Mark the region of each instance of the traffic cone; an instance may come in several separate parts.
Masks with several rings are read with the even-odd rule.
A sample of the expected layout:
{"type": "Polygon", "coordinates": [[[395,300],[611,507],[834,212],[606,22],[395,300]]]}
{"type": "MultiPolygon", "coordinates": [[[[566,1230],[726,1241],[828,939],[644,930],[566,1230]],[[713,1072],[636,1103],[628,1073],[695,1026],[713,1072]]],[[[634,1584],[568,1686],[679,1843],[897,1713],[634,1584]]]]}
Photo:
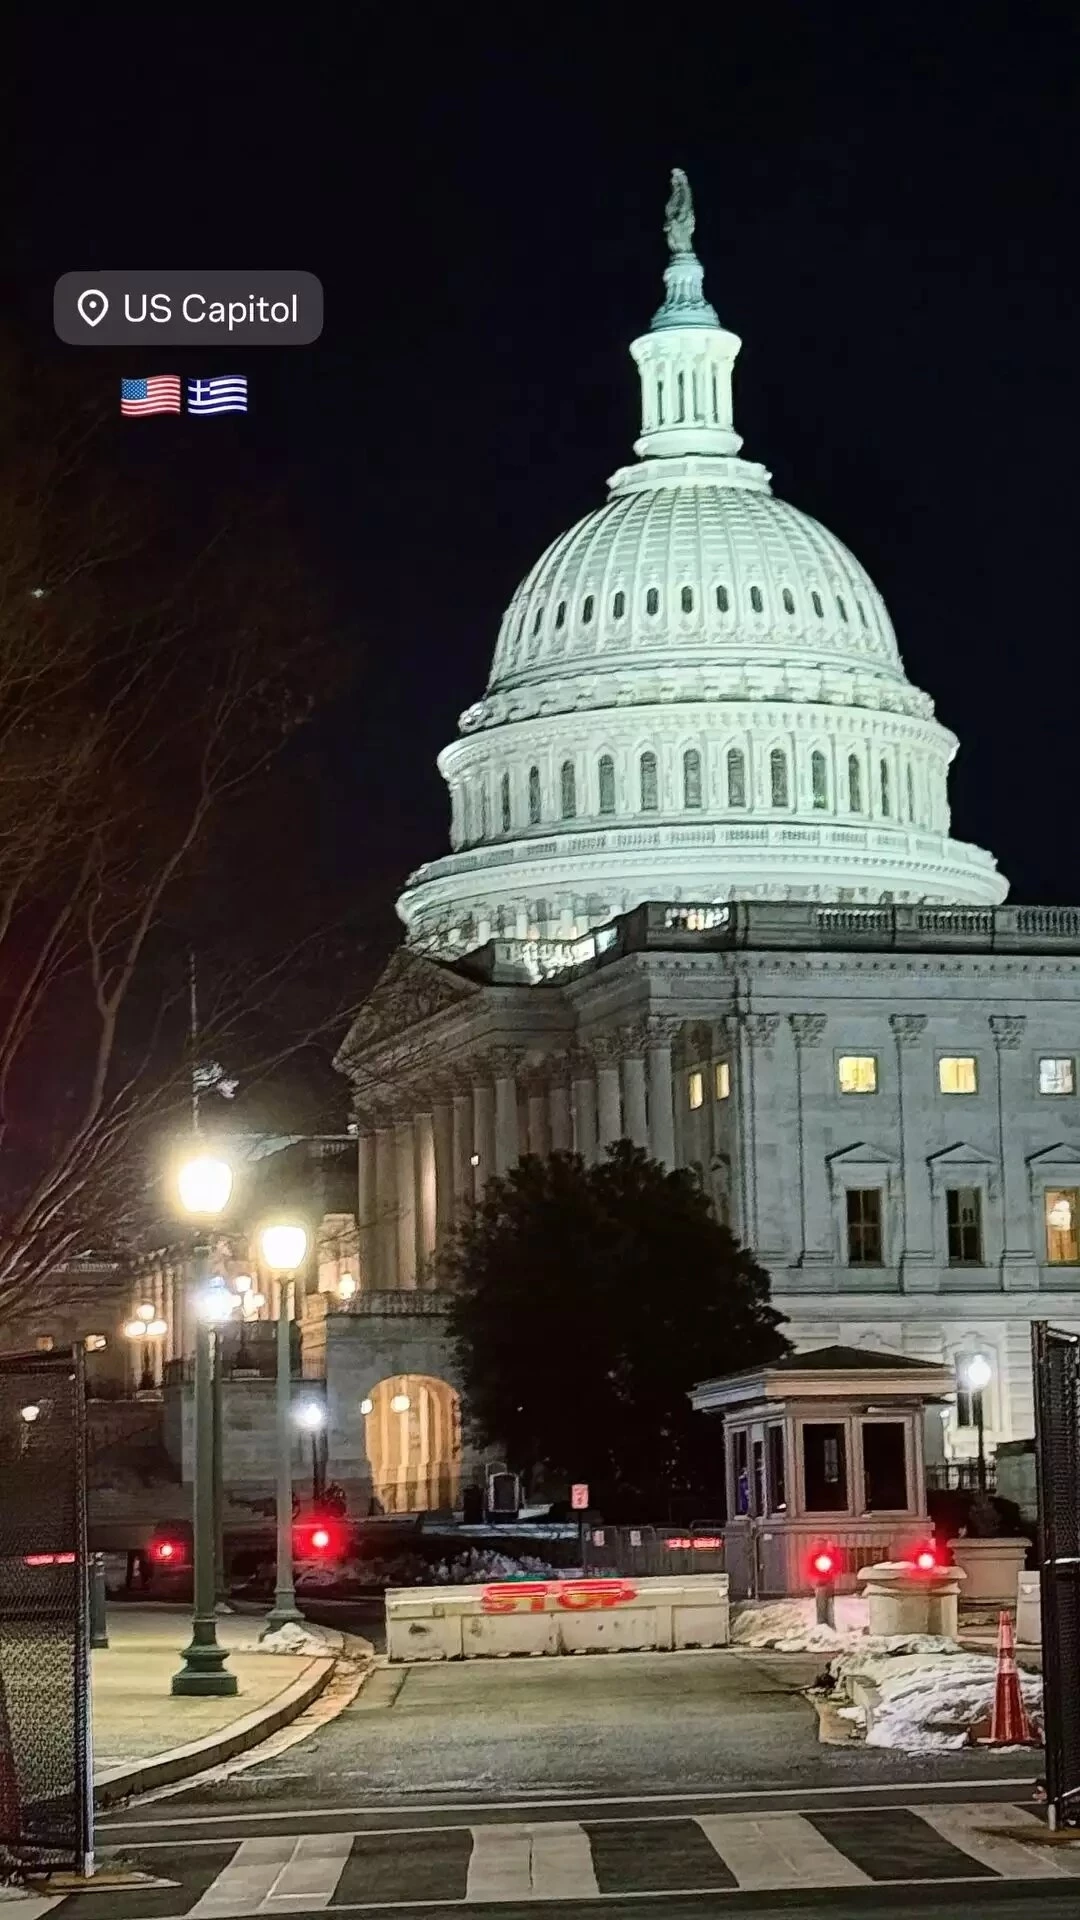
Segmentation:
{"type": "Polygon", "coordinates": [[[21,1810],[17,1775],[2,1674],[0,1674],[0,1841],[10,1845],[18,1843],[22,1837],[21,1810]]]}
{"type": "Polygon", "coordinates": [[[998,1663],[994,1703],[988,1744],[1008,1746],[1035,1744],[1032,1727],[1024,1705],[1015,1657],[1013,1626],[1010,1612],[1002,1610],[999,1617],[998,1663]]]}

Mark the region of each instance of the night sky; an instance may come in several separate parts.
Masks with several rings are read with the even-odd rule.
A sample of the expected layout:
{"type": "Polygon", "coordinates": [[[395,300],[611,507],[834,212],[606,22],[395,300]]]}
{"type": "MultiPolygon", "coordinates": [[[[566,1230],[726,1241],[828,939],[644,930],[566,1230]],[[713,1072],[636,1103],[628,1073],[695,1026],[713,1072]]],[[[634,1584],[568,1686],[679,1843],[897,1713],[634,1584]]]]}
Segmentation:
{"type": "Polygon", "coordinates": [[[176,12],[54,17],[24,32],[8,81],[8,242],[3,263],[6,318],[48,381],[62,357],[111,397],[119,373],[246,371],[254,404],[247,420],[121,422],[114,435],[139,437],[147,484],[169,498],[183,461],[242,487],[282,492],[316,592],[330,601],[359,663],[350,693],[318,717],[288,767],[300,886],[327,916],[350,913],[363,974],[395,938],[391,901],[409,867],[446,849],[448,809],[433,760],[485,683],[501,612],[518,579],[554,535],[603,499],[605,477],[630,456],[639,390],[627,347],[660,302],[667,174],[674,163],[690,173],[708,296],[745,345],[736,370],[736,426],[781,493],[834,528],[868,567],[890,606],[907,669],[963,743],[952,779],[954,831],[995,851],[1018,899],[1080,900],[1074,836],[1076,762],[1077,143],[1080,43],[1073,4],[1019,6],[723,6],[706,9],[309,7],[251,16],[246,28],[176,12]],[[311,269],[326,286],[326,332],[313,348],[143,355],[59,347],[51,333],[51,282],[69,268],[252,266],[311,269]]]}

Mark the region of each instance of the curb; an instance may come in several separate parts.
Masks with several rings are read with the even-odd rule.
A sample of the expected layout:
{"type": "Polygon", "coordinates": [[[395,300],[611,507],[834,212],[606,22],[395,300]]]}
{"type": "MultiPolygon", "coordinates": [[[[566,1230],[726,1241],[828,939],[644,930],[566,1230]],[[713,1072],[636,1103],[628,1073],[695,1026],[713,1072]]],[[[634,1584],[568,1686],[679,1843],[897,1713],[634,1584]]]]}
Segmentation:
{"type": "Polygon", "coordinates": [[[135,1763],[111,1767],[94,1777],[94,1807],[100,1810],[155,1787],[175,1783],[212,1766],[227,1761],[257,1745],[299,1716],[327,1687],[336,1663],[334,1657],[312,1659],[293,1684],[264,1706],[248,1713],[218,1732],[135,1763]]]}

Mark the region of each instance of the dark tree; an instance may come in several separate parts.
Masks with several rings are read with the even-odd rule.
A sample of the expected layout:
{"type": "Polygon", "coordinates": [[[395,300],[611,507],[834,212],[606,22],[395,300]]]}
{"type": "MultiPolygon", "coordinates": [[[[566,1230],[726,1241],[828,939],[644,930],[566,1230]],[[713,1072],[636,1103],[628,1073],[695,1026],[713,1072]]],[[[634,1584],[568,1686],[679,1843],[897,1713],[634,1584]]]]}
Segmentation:
{"type": "Polygon", "coordinates": [[[692,1412],[687,1394],[695,1381],[773,1360],[789,1349],[769,1300],[769,1276],[714,1216],[709,1201],[685,1170],[671,1173],[623,1140],[595,1167],[568,1153],[524,1160],[508,1176],[489,1181],[482,1201],[463,1222],[441,1262],[441,1280],[454,1289],[451,1323],[473,1427],[481,1444],[496,1447],[525,1474],[542,1464],[554,1475],[589,1482],[594,1501],[657,1500],[674,1492],[706,1491],[719,1475],[702,1471],[703,1460],[719,1458],[720,1434],[692,1412]]]}

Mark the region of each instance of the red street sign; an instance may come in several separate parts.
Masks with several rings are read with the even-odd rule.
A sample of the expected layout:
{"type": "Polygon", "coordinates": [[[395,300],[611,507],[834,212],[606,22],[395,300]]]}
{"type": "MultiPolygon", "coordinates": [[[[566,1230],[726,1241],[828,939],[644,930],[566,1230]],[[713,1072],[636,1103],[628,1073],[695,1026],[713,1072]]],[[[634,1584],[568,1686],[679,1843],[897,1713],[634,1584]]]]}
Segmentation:
{"type": "Polygon", "coordinates": [[[589,1503],[589,1489],[587,1483],[573,1483],[571,1490],[571,1506],[573,1510],[587,1510],[589,1503]]]}

